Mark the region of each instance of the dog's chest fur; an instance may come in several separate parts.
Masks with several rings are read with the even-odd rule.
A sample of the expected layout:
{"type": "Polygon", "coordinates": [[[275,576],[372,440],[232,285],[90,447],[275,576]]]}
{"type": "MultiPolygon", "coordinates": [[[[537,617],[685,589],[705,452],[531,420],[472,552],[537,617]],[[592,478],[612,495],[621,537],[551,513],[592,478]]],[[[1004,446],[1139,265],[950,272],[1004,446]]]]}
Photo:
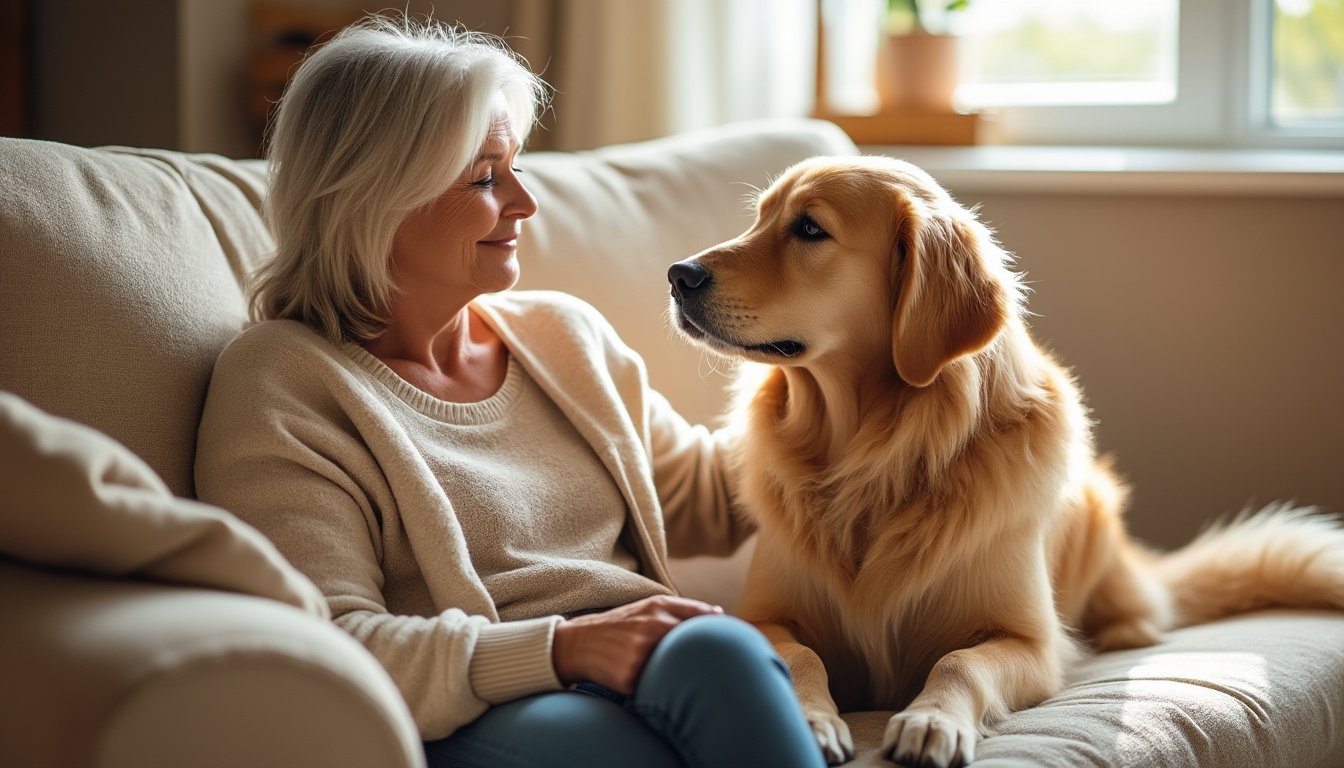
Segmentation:
{"type": "Polygon", "coordinates": [[[920,391],[915,399],[873,409],[844,451],[824,457],[817,437],[790,432],[781,407],[788,394],[782,376],[767,381],[752,406],[751,432],[742,456],[747,499],[760,527],[759,569],[773,584],[774,601],[789,600],[795,625],[816,636],[799,637],[822,656],[828,669],[848,671],[831,676],[838,704],[856,707],[902,707],[919,689],[932,664],[950,650],[969,646],[996,631],[995,608],[1014,599],[1013,586],[984,578],[1002,562],[1042,556],[1044,536],[1068,484],[1067,417],[1056,409],[1059,399],[1045,396],[995,424],[996,414],[967,414],[977,406],[963,395],[981,380],[959,384],[953,371],[941,390],[920,391]],[[932,439],[952,433],[962,435],[955,441],[932,439]]]}

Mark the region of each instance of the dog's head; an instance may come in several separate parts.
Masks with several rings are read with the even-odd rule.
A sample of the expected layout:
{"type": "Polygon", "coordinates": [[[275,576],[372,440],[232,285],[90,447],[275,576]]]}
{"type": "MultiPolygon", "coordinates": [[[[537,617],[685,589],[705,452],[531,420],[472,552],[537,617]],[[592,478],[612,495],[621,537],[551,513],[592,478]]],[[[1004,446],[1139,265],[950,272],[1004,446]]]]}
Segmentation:
{"type": "Polygon", "coordinates": [[[759,196],[756,223],[742,235],[675,264],[669,270],[673,314],[682,333],[717,352],[760,362],[808,367],[822,360],[864,366],[888,355],[901,379],[914,386],[928,386],[949,363],[982,349],[995,339],[1018,307],[1019,284],[988,230],[920,168],[894,159],[870,156],[851,158],[816,158],[794,165],[759,196]]]}

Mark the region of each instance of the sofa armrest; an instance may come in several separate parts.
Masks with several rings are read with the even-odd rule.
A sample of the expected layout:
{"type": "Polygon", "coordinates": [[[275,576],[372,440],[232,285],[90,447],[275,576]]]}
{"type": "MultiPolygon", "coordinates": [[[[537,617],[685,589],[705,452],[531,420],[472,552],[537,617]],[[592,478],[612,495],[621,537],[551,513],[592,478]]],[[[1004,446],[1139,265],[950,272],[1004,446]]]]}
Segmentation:
{"type": "Polygon", "coordinates": [[[6,631],[0,635],[0,676],[6,693],[0,699],[0,739],[7,761],[26,766],[324,766],[424,766],[423,749],[409,712],[388,675],[359,644],[332,625],[279,602],[249,596],[126,579],[106,579],[35,567],[0,557],[0,614],[6,617],[6,631]]]}

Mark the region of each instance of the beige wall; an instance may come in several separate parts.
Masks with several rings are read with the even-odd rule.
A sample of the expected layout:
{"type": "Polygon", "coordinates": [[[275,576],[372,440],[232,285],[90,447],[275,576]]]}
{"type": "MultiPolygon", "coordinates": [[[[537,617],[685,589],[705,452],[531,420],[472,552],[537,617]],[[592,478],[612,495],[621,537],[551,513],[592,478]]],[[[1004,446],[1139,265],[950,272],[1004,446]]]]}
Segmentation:
{"type": "Polygon", "coordinates": [[[1075,370],[1097,419],[1099,448],[1114,454],[1120,469],[1135,485],[1130,529],[1152,543],[1168,546],[1187,540],[1211,517],[1280,498],[1344,509],[1344,200],[1337,198],[1153,197],[976,194],[973,190],[953,190],[963,203],[983,203],[982,217],[996,228],[1003,246],[1014,252],[1033,289],[1029,302],[1035,333],[1075,370]]]}

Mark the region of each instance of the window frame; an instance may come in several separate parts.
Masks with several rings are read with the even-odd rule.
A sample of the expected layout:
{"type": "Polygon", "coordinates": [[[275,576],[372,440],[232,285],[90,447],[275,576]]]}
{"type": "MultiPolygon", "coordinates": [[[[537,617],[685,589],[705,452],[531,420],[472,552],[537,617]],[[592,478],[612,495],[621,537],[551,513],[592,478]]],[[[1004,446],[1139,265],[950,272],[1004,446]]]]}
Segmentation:
{"type": "Polygon", "coordinates": [[[1275,0],[1242,0],[1245,12],[1238,18],[1240,39],[1249,43],[1244,47],[1233,51],[1234,56],[1241,54],[1233,63],[1245,78],[1243,86],[1235,90],[1231,131],[1233,144],[1244,146],[1271,147],[1344,148],[1344,119],[1332,125],[1275,125],[1271,117],[1272,59],[1273,20],[1275,0]]]}
{"type": "Polygon", "coordinates": [[[1275,126],[1269,112],[1274,0],[1178,0],[1176,99],[1170,103],[1156,104],[1025,105],[984,108],[988,131],[994,143],[1025,145],[1103,145],[1199,147],[1278,147],[1339,148],[1344,146],[1344,124],[1332,126],[1275,126]]]}

